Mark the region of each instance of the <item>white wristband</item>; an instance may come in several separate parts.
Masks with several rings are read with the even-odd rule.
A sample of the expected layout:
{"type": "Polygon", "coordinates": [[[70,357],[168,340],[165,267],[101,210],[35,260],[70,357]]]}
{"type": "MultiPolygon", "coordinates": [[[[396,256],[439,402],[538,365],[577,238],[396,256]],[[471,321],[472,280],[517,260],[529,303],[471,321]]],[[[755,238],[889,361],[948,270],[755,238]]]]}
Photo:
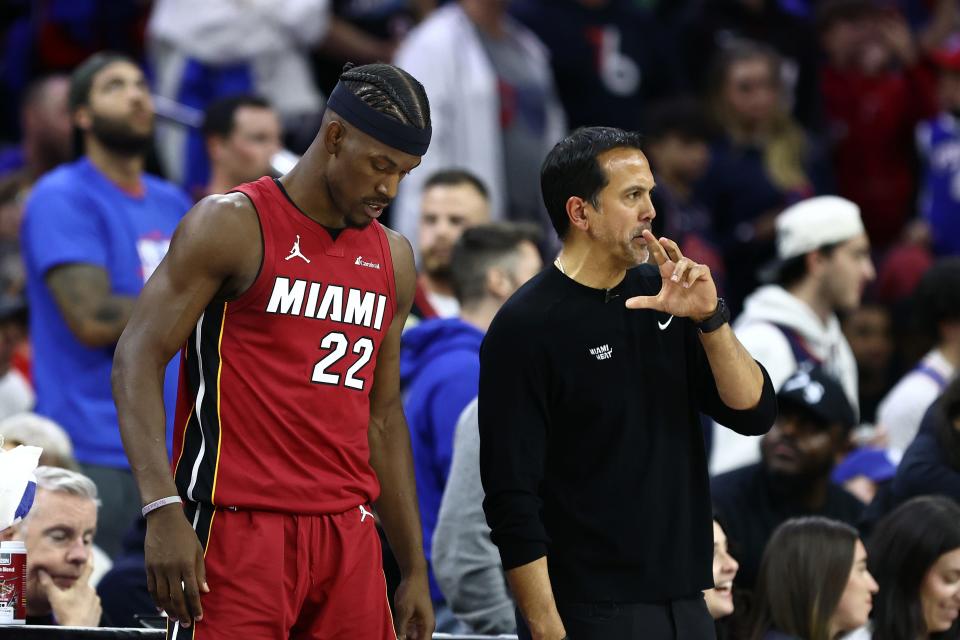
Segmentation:
{"type": "Polygon", "coordinates": [[[145,517],[151,512],[165,506],[172,504],[181,502],[181,498],[178,496],[171,496],[159,499],[144,506],[141,510],[142,515],[145,517]]]}

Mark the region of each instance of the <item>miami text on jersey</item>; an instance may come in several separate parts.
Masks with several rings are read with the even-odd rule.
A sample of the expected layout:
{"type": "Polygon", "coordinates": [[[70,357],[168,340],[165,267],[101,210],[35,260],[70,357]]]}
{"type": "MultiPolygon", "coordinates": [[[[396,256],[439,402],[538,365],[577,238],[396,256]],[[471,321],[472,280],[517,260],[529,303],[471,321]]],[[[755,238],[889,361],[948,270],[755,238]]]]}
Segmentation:
{"type": "Polygon", "coordinates": [[[333,284],[325,284],[299,279],[291,280],[286,277],[279,276],[275,278],[272,294],[266,308],[266,313],[300,316],[349,324],[380,330],[388,298],[384,295],[333,284]]]}

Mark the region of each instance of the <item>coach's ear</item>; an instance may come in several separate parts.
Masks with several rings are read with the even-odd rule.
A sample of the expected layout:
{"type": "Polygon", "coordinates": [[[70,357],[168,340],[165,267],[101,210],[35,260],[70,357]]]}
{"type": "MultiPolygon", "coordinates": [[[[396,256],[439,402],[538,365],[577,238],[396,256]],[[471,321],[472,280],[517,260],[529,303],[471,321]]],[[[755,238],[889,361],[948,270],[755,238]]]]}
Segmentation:
{"type": "Polygon", "coordinates": [[[566,211],[571,226],[585,232],[589,227],[588,208],[593,209],[589,202],[578,196],[571,196],[566,203],[566,211]]]}

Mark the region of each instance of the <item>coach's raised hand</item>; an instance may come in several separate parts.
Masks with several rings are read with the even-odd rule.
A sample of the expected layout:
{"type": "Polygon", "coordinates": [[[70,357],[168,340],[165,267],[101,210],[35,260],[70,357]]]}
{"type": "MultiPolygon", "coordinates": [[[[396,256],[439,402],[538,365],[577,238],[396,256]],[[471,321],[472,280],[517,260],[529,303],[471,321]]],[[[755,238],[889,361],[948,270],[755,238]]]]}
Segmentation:
{"type": "Polygon", "coordinates": [[[208,593],[203,557],[203,551],[196,534],[186,519],[180,506],[176,504],[157,509],[147,515],[147,529],[144,546],[148,589],[157,606],[165,611],[172,620],[180,622],[181,626],[188,627],[203,618],[199,593],[208,593]]]}
{"type": "Polygon", "coordinates": [[[636,296],[626,300],[626,307],[633,309],[653,309],[679,317],[689,317],[695,321],[700,321],[710,316],[717,308],[718,300],[716,287],[708,266],[697,263],[683,256],[678,246],[673,240],[663,237],[658,240],[650,231],[646,230],[642,232],[648,248],[657,263],[662,279],[662,288],[656,296],[636,296]]]}

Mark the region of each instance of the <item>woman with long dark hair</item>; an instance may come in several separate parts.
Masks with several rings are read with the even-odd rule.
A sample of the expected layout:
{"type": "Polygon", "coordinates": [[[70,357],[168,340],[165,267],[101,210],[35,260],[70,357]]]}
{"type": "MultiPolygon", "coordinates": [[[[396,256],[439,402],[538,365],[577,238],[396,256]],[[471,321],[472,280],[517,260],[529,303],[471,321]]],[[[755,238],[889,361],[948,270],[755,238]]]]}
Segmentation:
{"type": "Polygon", "coordinates": [[[924,496],[912,499],[896,509],[879,522],[868,544],[870,569],[880,585],[880,593],[873,613],[872,640],[960,639],[960,539],[960,507],[953,500],[940,496],[924,496]]]}
{"type": "Polygon", "coordinates": [[[877,585],[867,569],[866,552],[855,529],[844,523],[820,517],[805,517],[785,521],[773,534],[764,552],[755,593],[756,603],[751,640],[833,640],[864,625],[868,619],[877,585]]]}

